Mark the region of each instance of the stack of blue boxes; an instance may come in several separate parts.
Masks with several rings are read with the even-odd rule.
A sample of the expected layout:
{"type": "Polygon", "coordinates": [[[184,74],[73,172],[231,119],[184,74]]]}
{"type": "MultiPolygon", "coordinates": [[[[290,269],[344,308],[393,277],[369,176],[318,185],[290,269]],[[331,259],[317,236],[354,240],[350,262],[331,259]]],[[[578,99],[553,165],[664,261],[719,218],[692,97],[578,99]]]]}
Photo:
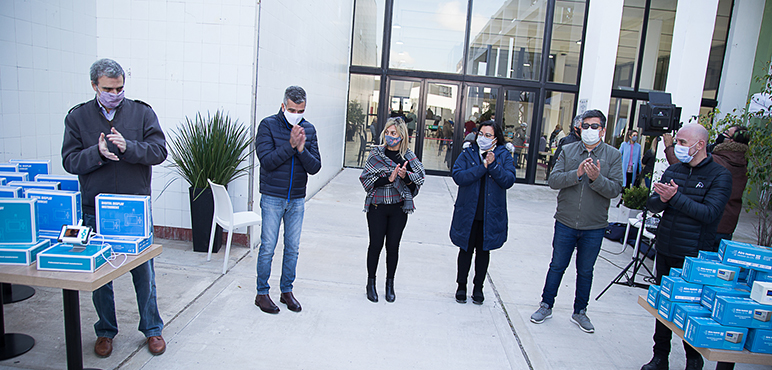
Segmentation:
{"type": "Polygon", "coordinates": [[[665,319],[672,322],[684,332],[684,339],[693,346],[729,350],[741,350],[745,348],[752,352],[772,354],[772,299],[751,297],[751,289],[755,286],[772,284],[772,248],[731,241],[722,240],[718,253],[701,251],[698,257],[686,257],[683,269],[671,269],[670,274],[662,278],[660,286],[652,285],[649,289],[647,301],[665,319]]]}
{"type": "Polygon", "coordinates": [[[90,244],[109,244],[114,252],[136,255],[148,248],[153,243],[153,231],[151,197],[138,195],[104,194],[100,194],[95,197],[96,207],[97,231],[98,237],[92,239],[90,244]]]}
{"type": "Polygon", "coordinates": [[[29,265],[36,262],[37,254],[51,245],[48,240],[38,240],[38,225],[36,215],[36,200],[19,198],[0,198],[0,265],[29,265]]]}

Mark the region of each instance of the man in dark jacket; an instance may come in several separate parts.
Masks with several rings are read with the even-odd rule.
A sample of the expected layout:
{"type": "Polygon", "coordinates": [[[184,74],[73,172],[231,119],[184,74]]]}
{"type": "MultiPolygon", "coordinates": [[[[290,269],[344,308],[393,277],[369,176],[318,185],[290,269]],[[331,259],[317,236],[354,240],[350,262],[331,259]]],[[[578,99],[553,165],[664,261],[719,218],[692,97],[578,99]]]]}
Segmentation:
{"type": "MultiPolygon", "coordinates": [[[[91,84],[96,93],[95,99],[72,107],[65,119],[65,129],[62,147],[63,168],[70,173],[78,175],[82,194],[82,210],[84,225],[96,229],[95,206],[95,196],[101,193],[151,195],[151,166],[162,163],[167,155],[164,136],[155,113],[149,105],[138,100],[124,99],[124,71],[118,63],[109,59],[102,59],[95,62],[90,69],[91,84]]],[[[166,346],[162,336],[163,323],[157,307],[153,259],[131,270],[140,314],[139,330],[146,336],[149,351],[154,355],[161,355],[165,350],[166,346]]],[[[97,338],[94,351],[100,358],[111,355],[113,338],[118,332],[112,281],[92,293],[92,299],[99,319],[94,326],[97,338]]]]}
{"type": "MultiPolygon", "coordinates": [[[[708,131],[698,123],[682,126],[675,138],[674,154],[681,163],[671,165],[665,172],[659,182],[652,183],[654,192],[647,202],[648,210],[655,213],[664,211],[657,230],[656,245],[656,283],[660,284],[662,275],[667,275],[672,267],[682,268],[686,256],[696,257],[700,250],[715,251],[714,246],[717,226],[730,195],[732,187],[732,178],[730,172],[714,161],[712,156],[707,152],[708,131]]],[[[654,337],[653,358],[649,363],[643,365],[642,370],[668,369],[668,358],[670,350],[671,332],[665,325],[656,320],[656,324],[654,337]]],[[[687,369],[702,369],[703,359],[697,351],[684,341],[683,343],[687,359],[687,369]]]]}
{"type": "Polygon", "coordinates": [[[607,217],[610,200],[618,196],[622,188],[623,175],[621,153],[601,140],[605,135],[606,116],[598,110],[589,110],[582,115],[582,135],[581,142],[572,143],[565,146],[556,162],[549,179],[549,186],[553,189],[561,189],[558,195],[553,242],[553,253],[547,274],[539,309],[529,319],[534,323],[539,324],[552,316],[552,309],[563,275],[571,260],[575,248],[577,252],[576,265],[577,274],[575,296],[571,320],[587,333],[594,333],[594,327],[586,314],[592,282],[594,267],[608,223],[607,217]]]}
{"type": "Polygon", "coordinates": [[[286,304],[288,309],[295,312],[300,312],[302,307],[293,294],[293,289],[304,210],[304,205],[308,175],[317,173],[321,168],[321,160],[314,126],[303,118],[306,105],[306,93],[300,86],[290,86],[285,90],[284,99],[279,112],[262,120],[258,128],[255,143],[256,153],[260,162],[260,203],[262,219],[261,240],[256,268],[257,272],[257,294],[255,303],[262,311],[275,314],[280,310],[270,298],[268,281],[270,277],[272,260],[282,219],[284,220],[284,246],[282,271],[280,283],[280,302],[286,304]]]}

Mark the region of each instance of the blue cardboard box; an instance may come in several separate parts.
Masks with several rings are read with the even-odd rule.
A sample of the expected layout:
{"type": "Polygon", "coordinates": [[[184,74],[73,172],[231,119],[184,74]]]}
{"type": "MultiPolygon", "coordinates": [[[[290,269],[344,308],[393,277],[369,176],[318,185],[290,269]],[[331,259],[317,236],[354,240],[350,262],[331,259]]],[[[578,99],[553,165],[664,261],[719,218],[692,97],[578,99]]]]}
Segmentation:
{"type": "Polygon", "coordinates": [[[41,189],[28,189],[25,197],[37,199],[37,218],[40,231],[53,232],[57,232],[61,231],[63,225],[77,225],[81,218],[81,193],[76,191],[49,190],[41,189]]]}
{"type": "Polygon", "coordinates": [[[747,338],[745,344],[745,348],[752,352],[761,353],[772,354],[772,330],[756,329],[749,329],[747,338]]]}
{"type": "Polygon", "coordinates": [[[51,244],[52,245],[53,245],[59,242],[58,238],[61,231],[61,230],[56,232],[46,231],[39,231],[38,239],[43,240],[49,240],[51,244]]]}
{"type": "Polygon", "coordinates": [[[736,266],[731,266],[723,264],[721,262],[695,258],[686,256],[683,267],[682,278],[689,282],[699,284],[717,286],[733,286],[739,276],[740,268],[736,266]]]}
{"type": "Polygon", "coordinates": [[[110,248],[107,246],[99,246],[91,245],[83,247],[75,247],[70,244],[58,243],[41,252],[38,256],[37,269],[40,270],[61,271],[76,272],[94,272],[106,263],[107,258],[111,257],[110,248]]]}
{"type": "Polygon", "coordinates": [[[712,312],[715,302],[715,297],[720,296],[738,297],[749,298],[750,296],[750,292],[746,290],[743,290],[731,287],[708,286],[704,286],[702,291],[700,303],[712,312]]]}
{"type": "Polygon", "coordinates": [[[772,271],[772,248],[728,240],[722,240],[719,245],[719,253],[722,257],[723,264],[725,264],[749,268],[768,272],[772,271]]]}
{"type": "Polygon", "coordinates": [[[10,181],[7,186],[17,186],[22,188],[22,192],[26,193],[27,190],[32,189],[60,190],[58,182],[46,182],[24,181],[10,181]]]}
{"type": "Polygon", "coordinates": [[[704,307],[700,304],[681,302],[674,303],[673,314],[673,318],[672,322],[680,329],[684,330],[688,317],[694,316],[705,317],[711,317],[711,311],[704,307]]]}
{"type": "Polygon", "coordinates": [[[698,253],[698,258],[701,259],[715,261],[721,261],[721,257],[718,252],[713,252],[700,250],[698,253]]]}
{"type": "Polygon", "coordinates": [[[693,346],[696,347],[741,351],[747,338],[748,328],[725,326],[719,324],[710,318],[693,316],[688,318],[684,335],[684,339],[693,346]]]}
{"type": "Polygon", "coordinates": [[[679,277],[663,276],[661,280],[661,295],[671,301],[698,303],[700,300],[703,286],[699,284],[690,283],[679,277]]]}
{"type": "Polygon", "coordinates": [[[6,179],[4,178],[0,178],[0,185],[5,185],[6,181],[6,179]]]}
{"type": "Polygon", "coordinates": [[[665,319],[672,322],[672,316],[674,309],[674,302],[672,302],[661,295],[660,295],[657,308],[660,315],[665,319]]]}
{"type": "Polygon", "coordinates": [[[711,318],[722,325],[733,326],[737,326],[749,328],[772,329],[772,306],[764,305],[757,302],[749,298],[735,297],[717,296],[711,318]]]}
{"type": "Polygon", "coordinates": [[[19,165],[16,163],[0,163],[0,172],[20,172],[19,169],[19,165]]]}
{"type": "Polygon", "coordinates": [[[682,272],[684,271],[680,268],[671,267],[671,268],[668,275],[666,276],[677,277],[682,277],[682,272]]]}
{"type": "Polygon", "coordinates": [[[51,160],[29,160],[11,159],[9,163],[14,163],[18,164],[19,168],[19,172],[25,172],[29,173],[29,178],[30,180],[34,179],[36,175],[41,174],[47,174],[51,173],[51,160]]]}
{"type": "Polygon", "coordinates": [[[100,194],[95,197],[96,203],[96,208],[97,230],[98,234],[105,236],[123,236],[150,237],[153,231],[152,220],[151,200],[150,196],[106,194],[100,194]]]}
{"type": "Polygon", "coordinates": [[[749,276],[747,280],[750,286],[751,286],[754,281],[768,282],[772,282],[772,272],[753,270],[749,270],[749,276]]]}
{"type": "Polygon", "coordinates": [[[23,196],[23,192],[21,187],[15,186],[4,186],[0,185],[0,197],[5,198],[22,198],[23,196]]]}
{"type": "Polygon", "coordinates": [[[29,177],[28,173],[24,172],[0,172],[0,178],[6,179],[5,180],[5,185],[8,185],[9,182],[14,181],[29,181],[29,177]]]}
{"type": "Polygon", "coordinates": [[[104,237],[98,236],[91,239],[90,244],[95,245],[103,245],[111,247],[112,251],[116,253],[123,253],[132,255],[136,255],[141,253],[153,243],[153,235],[149,237],[104,237]]]}
{"type": "Polygon", "coordinates": [[[34,179],[34,181],[39,182],[60,182],[60,190],[76,191],[80,191],[80,187],[77,175],[66,175],[44,174],[38,174],[34,179]]]}
{"type": "Polygon", "coordinates": [[[36,243],[38,240],[38,228],[36,216],[36,200],[23,198],[0,198],[0,244],[21,244],[36,243]]]}
{"type": "Polygon", "coordinates": [[[647,301],[651,307],[656,308],[654,309],[658,308],[658,302],[660,294],[660,286],[658,285],[650,284],[648,290],[647,301]]]}
{"type": "Polygon", "coordinates": [[[7,265],[29,265],[35,262],[38,254],[42,251],[48,248],[51,244],[49,240],[41,240],[36,243],[22,244],[4,244],[0,245],[0,264],[7,265]]]}

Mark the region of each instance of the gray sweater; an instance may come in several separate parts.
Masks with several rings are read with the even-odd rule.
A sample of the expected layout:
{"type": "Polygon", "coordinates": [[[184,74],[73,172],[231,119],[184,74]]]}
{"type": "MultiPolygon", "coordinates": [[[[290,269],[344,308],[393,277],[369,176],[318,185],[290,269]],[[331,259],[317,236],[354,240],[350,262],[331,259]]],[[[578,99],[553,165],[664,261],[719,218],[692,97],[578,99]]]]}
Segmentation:
{"type": "Polygon", "coordinates": [[[564,146],[549,176],[549,186],[553,189],[560,189],[557,200],[557,208],[554,218],[559,222],[569,227],[579,230],[590,230],[608,227],[608,211],[610,200],[618,195],[622,189],[623,177],[620,152],[606,143],[602,142],[591,151],[587,150],[583,142],[579,141],[564,146]],[[577,175],[577,170],[580,163],[588,157],[600,162],[600,174],[594,182],[585,174],[579,179],[577,175]]]}
{"type": "Polygon", "coordinates": [[[62,150],[63,167],[67,172],[78,175],[81,186],[83,212],[94,215],[95,196],[101,193],[151,195],[151,166],[162,163],[166,158],[165,138],[156,115],[147,103],[125,99],[117,108],[113,121],[108,121],[102,114],[95,99],[72,108],[65,119],[65,129],[62,150]],[[126,151],[122,153],[107,139],[107,148],[120,158],[117,162],[102,157],[98,149],[98,140],[101,133],[109,134],[112,126],[126,139],[126,151]]]}

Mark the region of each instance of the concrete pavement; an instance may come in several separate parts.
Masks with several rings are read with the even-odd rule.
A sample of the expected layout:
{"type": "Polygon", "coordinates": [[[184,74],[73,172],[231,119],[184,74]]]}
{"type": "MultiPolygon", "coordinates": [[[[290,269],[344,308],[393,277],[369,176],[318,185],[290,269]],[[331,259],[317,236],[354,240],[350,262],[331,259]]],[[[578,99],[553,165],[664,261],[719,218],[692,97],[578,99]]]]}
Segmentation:
{"type": "MultiPolygon", "coordinates": [[[[459,304],[454,301],[457,248],[451,245],[448,235],[456,189],[451,177],[429,176],[416,199],[417,210],[409,218],[400,249],[400,260],[395,282],[396,303],[372,303],[365,299],[367,227],[363,206],[364,193],[358,180],[359,170],[345,169],[307,202],[294,292],[304,309],[297,314],[278,303],[281,244],[274,259],[271,296],[282,310],[277,316],[263,313],[254,305],[256,253],[240,247],[232,248],[228,274],[220,275],[223,251],[206,263],[206,254],[192,252],[191,243],[161,240],[165,251],[155,260],[159,306],[166,325],[163,333],[168,345],[166,353],[155,358],[147,351],[142,334],[135,329],[139,319],[129,274],[114,281],[120,333],[115,339],[113,355],[103,360],[93,354],[95,314],[87,291],[80,294],[84,366],[108,369],[197,369],[201,368],[370,369],[637,369],[650,359],[654,319],[635,302],[646,290],[615,285],[599,300],[594,299],[631,259],[632,249],[606,239],[596,266],[592,298],[587,312],[596,328],[595,334],[585,334],[569,321],[572,308],[575,271],[572,263],[563,280],[552,318],[539,325],[529,322],[530,314],[537,308],[550,258],[556,192],[543,186],[517,184],[508,192],[509,239],[502,249],[492,252],[484,305],[459,304]]],[[[29,353],[0,363],[0,369],[60,369],[65,367],[64,335],[61,290],[40,287],[30,300],[5,305],[5,331],[32,335],[37,343],[29,353]]],[[[753,242],[748,214],[743,213],[735,239],[753,242]]],[[[682,345],[674,340],[670,363],[674,370],[685,366],[682,345]]],[[[377,281],[379,294],[383,295],[385,259],[382,255],[377,281]]],[[[626,209],[611,208],[610,221],[627,219],[626,209]]],[[[761,369],[770,367],[737,364],[736,369],[761,369]]],[[[706,370],[716,365],[707,363],[706,370]]]]}

